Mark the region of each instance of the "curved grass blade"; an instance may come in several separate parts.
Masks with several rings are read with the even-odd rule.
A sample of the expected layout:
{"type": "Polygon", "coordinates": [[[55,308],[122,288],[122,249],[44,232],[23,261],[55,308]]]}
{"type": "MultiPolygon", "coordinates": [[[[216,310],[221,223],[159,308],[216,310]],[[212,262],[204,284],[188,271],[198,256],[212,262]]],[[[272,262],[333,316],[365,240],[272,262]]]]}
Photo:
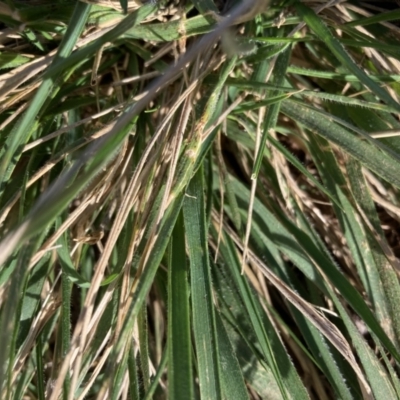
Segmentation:
{"type": "MultiPolygon", "coordinates": [[[[291,311],[297,323],[297,327],[301,332],[302,336],[307,343],[307,347],[312,353],[315,358],[316,363],[329,381],[336,392],[337,398],[351,400],[357,398],[353,395],[362,396],[358,387],[354,388],[357,384],[357,380],[356,376],[351,369],[345,362],[342,355],[332,346],[315,326],[302,313],[292,306],[291,311]],[[350,391],[351,387],[353,387],[353,391],[350,391]]],[[[318,304],[318,300],[319,296],[315,294],[316,290],[313,285],[308,285],[310,293],[302,293],[302,297],[306,298],[308,294],[314,294],[312,304],[318,304]]]]}
{"type": "Polygon", "coordinates": [[[133,400],[138,400],[140,399],[139,388],[139,379],[138,375],[136,358],[135,353],[133,346],[130,346],[129,351],[128,363],[129,381],[129,385],[130,395],[132,399],[133,400]]]}
{"type": "Polygon", "coordinates": [[[0,325],[2,328],[0,331],[0,340],[2,345],[0,347],[0,393],[7,393],[7,398],[11,390],[11,375],[15,354],[16,333],[15,328],[20,324],[18,319],[21,306],[19,296],[22,291],[26,277],[25,272],[25,267],[29,262],[34,250],[36,243],[31,243],[22,250],[18,256],[16,266],[10,278],[10,284],[8,288],[7,300],[1,310],[0,319],[0,325]],[[4,373],[7,369],[7,374],[4,373]]]}
{"type": "MultiPolygon", "coordinates": [[[[357,354],[361,361],[361,364],[365,373],[365,377],[369,381],[370,389],[364,384],[360,387],[364,389],[363,394],[363,398],[371,398],[371,389],[376,398],[392,398],[394,394],[393,384],[386,375],[378,356],[376,356],[357,328],[353,320],[343,305],[343,301],[337,296],[336,291],[339,291],[341,296],[346,297],[348,302],[348,296],[344,296],[345,286],[343,283],[338,283],[333,290],[332,285],[326,285],[325,289],[328,295],[334,303],[350,337],[352,345],[355,347],[357,354]]],[[[301,230],[311,238],[322,248],[324,245],[321,239],[315,232],[308,222],[297,209],[299,217],[299,226],[301,230]]],[[[389,350],[393,352],[394,346],[389,345],[389,350]]],[[[367,317],[364,314],[362,318],[365,322],[367,317]]],[[[383,331],[379,325],[378,331],[383,331]]],[[[396,357],[396,351],[392,354],[396,357]]],[[[352,366],[355,371],[357,372],[356,368],[352,366]]]]}

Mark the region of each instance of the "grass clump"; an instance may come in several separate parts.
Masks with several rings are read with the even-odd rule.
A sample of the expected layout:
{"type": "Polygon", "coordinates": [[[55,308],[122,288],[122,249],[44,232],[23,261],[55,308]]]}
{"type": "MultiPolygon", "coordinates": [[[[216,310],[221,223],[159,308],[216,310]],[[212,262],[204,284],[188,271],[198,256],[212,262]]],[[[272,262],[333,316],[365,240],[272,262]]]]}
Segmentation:
{"type": "Polygon", "coordinates": [[[399,13],[393,2],[285,0],[268,2],[178,1],[139,4],[133,1],[16,1],[0,2],[1,38],[0,69],[0,369],[2,399],[192,399],[394,399],[400,397],[399,366],[400,359],[399,218],[400,159],[399,130],[399,13]]]}

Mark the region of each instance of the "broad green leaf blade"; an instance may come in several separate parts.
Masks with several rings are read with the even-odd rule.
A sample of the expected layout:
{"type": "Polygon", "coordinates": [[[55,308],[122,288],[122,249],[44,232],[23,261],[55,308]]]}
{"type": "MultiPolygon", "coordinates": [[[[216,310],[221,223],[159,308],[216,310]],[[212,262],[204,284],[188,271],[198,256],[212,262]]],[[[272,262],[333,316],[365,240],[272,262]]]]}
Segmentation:
{"type": "Polygon", "coordinates": [[[249,396],[247,392],[246,387],[239,364],[231,343],[224,326],[220,315],[216,312],[216,323],[218,335],[218,345],[220,352],[221,372],[223,387],[223,394],[226,399],[248,400],[249,396]]]}
{"type": "Polygon", "coordinates": [[[5,69],[14,68],[18,66],[28,62],[30,60],[28,57],[18,54],[11,52],[4,51],[0,56],[0,70],[5,69]]]}
{"type": "Polygon", "coordinates": [[[359,206],[364,212],[369,222],[365,240],[368,244],[368,250],[371,252],[374,262],[369,263],[367,270],[370,276],[370,286],[373,291],[372,298],[376,313],[382,325],[389,334],[393,328],[398,344],[400,341],[400,323],[398,309],[400,302],[400,291],[399,282],[395,268],[385,254],[382,247],[389,248],[383,231],[372,199],[364,177],[361,171],[361,166],[355,160],[349,160],[346,167],[353,195],[359,206]]]}
{"type": "Polygon", "coordinates": [[[191,289],[193,324],[193,330],[196,349],[200,390],[201,398],[208,399],[222,399],[220,365],[217,332],[214,306],[212,298],[210,269],[208,251],[206,218],[205,213],[203,171],[201,167],[193,178],[187,190],[183,209],[187,244],[190,262],[191,280],[191,289]]]}
{"type": "Polygon", "coordinates": [[[400,163],[388,154],[367,142],[355,136],[351,132],[334,122],[327,119],[328,118],[316,109],[312,109],[292,100],[287,100],[282,103],[281,108],[282,112],[297,122],[300,123],[312,131],[322,136],[337,145],[353,157],[361,162],[365,167],[370,169],[396,187],[400,188],[400,163]]]}
{"type": "Polygon", "coordinates": [[[168,295],[168,397],[176,400],[193,398],[193,390],[191,334],[188,273],[186,258],[184,222],[182,212],[177,219],[171,239],[169,250],[168,295]]]}

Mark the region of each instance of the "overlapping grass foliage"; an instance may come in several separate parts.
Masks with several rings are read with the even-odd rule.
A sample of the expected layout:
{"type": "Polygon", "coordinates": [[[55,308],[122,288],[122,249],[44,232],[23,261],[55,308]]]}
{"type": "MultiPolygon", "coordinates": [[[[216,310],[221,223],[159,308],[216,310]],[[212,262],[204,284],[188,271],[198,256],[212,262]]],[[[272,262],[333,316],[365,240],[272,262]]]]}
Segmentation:
{"type": "Polygon", "coordinates": [[[400,289],[399,285],[400,157],[400,49],[400,13],[393,2],[293,0],[230,2],[206,0],[136,3],[132,1],[40,1],[4,0],[0,2],[1,41],[0,62],[0,398],[5,399],[309,399],[400,399],[400,289]]]}

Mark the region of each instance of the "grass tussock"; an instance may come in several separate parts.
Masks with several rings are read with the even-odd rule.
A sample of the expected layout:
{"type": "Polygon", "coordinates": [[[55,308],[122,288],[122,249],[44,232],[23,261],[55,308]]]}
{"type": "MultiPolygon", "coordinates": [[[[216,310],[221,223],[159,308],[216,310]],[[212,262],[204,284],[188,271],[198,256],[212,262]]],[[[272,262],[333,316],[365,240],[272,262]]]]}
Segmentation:
{"type": "Polygon", "coordinates": [[[395,399],[400,397],[400,289],[399,284],[400,90],[399,13],[395,1],[334,1],[290,0],[237,2],[188,0],[139,3],[132,1],[0,1],[0,390],[2,399],[344,399],[395,399]]]}

